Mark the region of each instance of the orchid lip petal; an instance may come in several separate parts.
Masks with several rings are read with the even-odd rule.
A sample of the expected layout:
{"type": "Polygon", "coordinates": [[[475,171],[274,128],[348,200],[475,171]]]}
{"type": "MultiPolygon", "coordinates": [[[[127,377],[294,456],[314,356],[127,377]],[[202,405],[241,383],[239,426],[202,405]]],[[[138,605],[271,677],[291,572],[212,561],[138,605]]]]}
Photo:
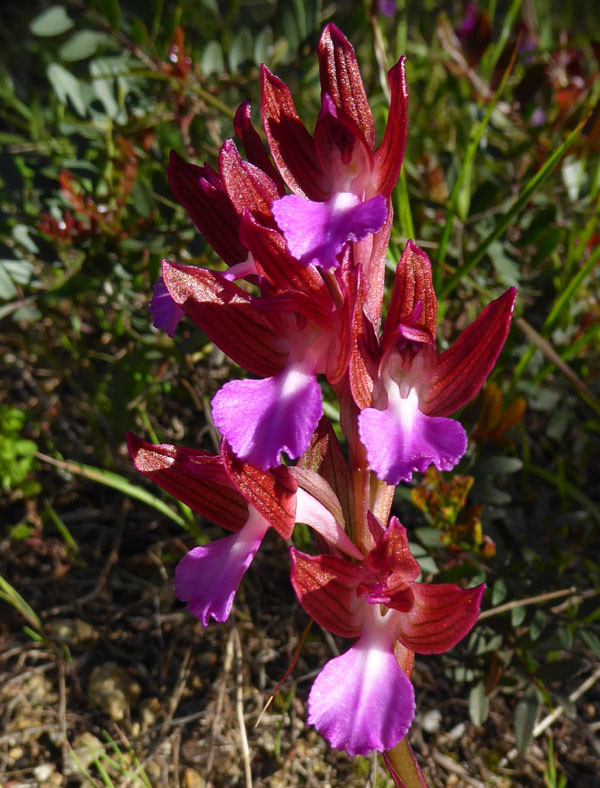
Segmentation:
{"type": "Polygon", "coordinates": [[[237,456],[264,470],[280,464],[282,451],[294,458],[301,456],[305,450],[322,414],[321,390],[313,370],[308,362],[289,363],[279,375],[261,380],[248,379],[231,381],[222,388],[212,400],[212,409],[214,422],[237,456]]]}
{"type": "Polygon", "coordinates": [[[352,756],[365,755],[374,750],[388,750],[395,746],[407,733],[414,716],[415,704],[412,684],[399,666],[394,655],[394,628],[399,614],[389,612],[383,617],[378,607],[369,607],[363,632],[355,645],[339,657],[329,661],[317,677],[310,691],[308,703],[308,720],[335,748],[345,750],[352,756]]]}
{"type": "Polygon", "coordinates": [[[206,627],[211,616],[218,622],[224,622],[229,617],[234,597],[243,576],[253,559],[269,526],[268,522],[250,505],[250,515],[244,527],[235,534],[193,549],[180,561],[175,571],[174,586],[177,597],[186,602],[189,610],[206,627]]]}
{"type": "Polygon", "coordinates": [[[325,202],[315,202],[296,195],[287,195],[274,203],[272,209],[276,221],[286,240],[290,253],[305,265],[314,264],[326,270],[337,267],[339,254],[347,241],[358,241],[379,230],[383,225],[387,216],[387,202],[380,194],[364,202],[352,192],[339,192],[325,202]]]}
{"type": "Polygon", "coordinates": [[[371,408],[364,409],[359,416],[359,432],[361,440],[366,447],[369,465],[379,478],[389,484],[397,484],[401,481],[410,481],[413,471],[424,472],[432,463],[440,470],[451,470],[465,453],[467,446],[467,435],[461,424],[453,419],[424,415],[419,409],[418,395],[412,388],[406,397],[401,397],[397,385],[393,383],[388,390],[388,406],[384,411],[371,408]]]}

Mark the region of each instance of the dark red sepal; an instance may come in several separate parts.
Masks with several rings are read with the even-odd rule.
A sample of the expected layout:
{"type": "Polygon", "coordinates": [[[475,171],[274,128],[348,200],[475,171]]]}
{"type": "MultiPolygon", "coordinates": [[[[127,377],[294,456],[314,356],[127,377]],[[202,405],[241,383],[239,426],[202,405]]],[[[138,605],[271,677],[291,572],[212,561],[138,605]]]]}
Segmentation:
{"type": "Polygon", "coordinates": [[[282,337],[283,317],[276,314],[267,314],[259,310],[253,305],[251,296],[217,272],[198,267],[173,264],[163,261],[162,276],[171,297],[220,349],[242,367],[261,377],[269,377],[283,370],[288,358],[288,345],[282,337]]]}
{"type": "Polygon", "coordinates": [[[485,588],[485,584],[466,590],[451,584],[439,584],[413,583],[411,587],[414,597],[414,604],[410,612],[400,617],[396,635],[401,644],[410,650],[420,654],[442,653],[453,647],[469,632],[476,622],[479,613],[481,597],[485,588]]]}
{"type": "Polygon", "coordinates": [[[398,327],[402,325],[423,331],[425,336],[421,339],[434,345],[437,325],[437,301],[432,281],[431,266],[428,256],[411,241],[409,240],[398,264],[390,303],[386,317],[382,340],[382,350],[384,354],[397,336],[398,327]]]}
{"type": "Polygon", "coordinates": [[[232,483],[245,500],[255,508],[284,539],[289,539],[295,526],[296,504],[296,494],[298,483],[288,468],[284,466],[264,471],[237,458],[233,453],[227,443],[223,440],[221,450],[224,466],[232,483]]]}
{"type": "Polygon", "coordinates": [[[277,185],[280,196],[285,195],[285,187],[282,178],[273,165],[260,137],[252,123],[250,101],[246,100],[239,106],[234,118],[234,129],[240,139],[249,162],[265,172],[277,185]]]}
{"type": "Polygon", "coordinates": [[[280,197],[278,187],[268,175],[257,167],[241,158],[232,139],[228,139],[224,143],[219,154],[219,173],[227,193],[237,213],[241,216],[245,211],[249,211],[263,223],[274,225],[271,210],[272,203],[280,197]]]}
{"type": "Polygon", "coordinates": [[[391,90],[391,100],[388,118],[382,143],[375,152],[375,173],[373,193],[389,197],[396,185],[404,157],[407,132],[407,103],[408,95],[405,70],[405,59],[403,56],[394,67],[388,72],[388,80],[391,90]]]}
{"type": "Polygon", "coordinates": [[[431,385],[424,398],[421,408],[422,412],[429,416],[449,416],[472,399],[477,393],[490,373],[503,346],[509,331],[517,290],[513,287],[506,291],[502,296],[488,304],[474,322],[461,334],[453,345],[439,357],[431,379],[431,385]]]}
{"type": "Polygon", "coordinates": [[[263,65],[261,70],[262,76],[262,89],[261,108],[263,123],[271,154],[279,171],[289,188],[295,193],[317,201],[325,201],[331,194],[331,178],[323,172],[312,138],[299,118],[288,87],[263,65]]]}
{"type": "Polygon", "coordinates": [[[343,34],[334,24],[330,23],[325,28],[321,36],[317,50],[319,61],[321,87],[323,92],[328,93],[338,107],[357,123],[368,145],[372,150],[375,140],[375,131],[373,119],[360,73],[353,47],[343,34]]]}
{"type": "Polygon", "coordinates": [[[153,445],[129,432],[126,434],[129,451],[136,468],[163,489],[204,517],[231,531],[238,531],[248,519],[248,506],[242,495],[234,488],[226,471],[221,457],[201,450],[188,449],[167,444],[153,445]]]}
{"type": "MultiPolygon", "coordinates": [[[[326,290],[323,280],[314,267],[304,265],[298,260],[290,255],[284,238],[281,233],[258,223],[248,211],[242,218],[240,230],[240,238],[253,255],[259,273],[265,277],[277,293],[290,290],[303,292],[309,294],[314,298],[318,294],[325,294],[326,290]]],[[[328,301],[332,300],[327,296],[328,301]]]]}
{"type": "Polygon", "coordinates": [[[360,566],[332,555],[309,556],[291,547],[290,554],[292,564],[291,575],[291,583],[302,607],[318,624],[331,633],[342,637],[355,638],[360,635],[364,619],[364,609],[365,601],[356,596],[356,588],[363,576],[363,571],[360,566]]]}
{"type": "Polygon", "coordinates": [[[171,151],[167,174],[170,186],[179,203],[183,206],[194,223],[219,256],[230,266],[247,259],[247,250],[238,238],[239,217],[220,180],[218,174],[207,165],[200,167],[183,161],[175,152],[171,151]]]}

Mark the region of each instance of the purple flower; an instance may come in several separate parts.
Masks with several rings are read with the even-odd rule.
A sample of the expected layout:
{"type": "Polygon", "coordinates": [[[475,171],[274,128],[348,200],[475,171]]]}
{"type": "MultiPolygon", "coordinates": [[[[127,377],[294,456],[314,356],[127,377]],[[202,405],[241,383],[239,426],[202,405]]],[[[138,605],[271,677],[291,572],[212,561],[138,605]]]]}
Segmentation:
{"type": "Polygon", "coordinates": [[[467,449],[467,436],[463,426],[448,417],[468,402],[480,389],[492,368],[507,336],[516,294],[515,287],[489,304],[449,350],[439,355],[435,347],[437,308],[431,277],[431,265],[426,255],[409,241],[397,269],[395,284],[382,338],[379,376],[374,385],[372,406],[361,410],[358,421],[360,438],[367,449],[368,462],[379,478],[389,484],[411,480],[413,471],[422,472],[432,463],[440,470],[451,470],[467,449]]]}
{"type": "Polygon", "coordinates": [[[393,516],[386,530],[369,512],[369,524],[375,545],[360,563],[351,563],[344,558],[332,555],[309,556],[291,548],[293,586],[304,610],[323,627],[337,636],[359,638],[347,652],[327,663],[314,682],[308,698],[308,719],[334,747],[345,750],[351,755],[365,755],[374,749],[384,751],[392,748],[406,735],[414,715],[415,703],[412,685],[403,668],[411,664],[410,652],[425,654],[445,652],[466,635],[476,621],[484,586],[466,590],[450,584],[435,585],[415,582],[421,570],[410,552],[405,528],[393,516]],[[402,666],[398,663],[396,650],[402,657],[402,666]]]}

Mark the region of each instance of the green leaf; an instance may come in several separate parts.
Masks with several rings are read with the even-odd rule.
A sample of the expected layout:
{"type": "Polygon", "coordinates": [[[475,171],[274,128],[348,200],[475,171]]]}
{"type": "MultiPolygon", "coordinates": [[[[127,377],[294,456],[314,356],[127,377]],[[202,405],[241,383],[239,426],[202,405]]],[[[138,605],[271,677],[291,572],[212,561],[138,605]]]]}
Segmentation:
{"type": "Polygon", "coordinates": [[[489,700],[485,693],[485,687],[483,682],[479,682],[476,686],[471,689],[469,696],[469,713],[471,720],[475,726],[480,726],[487,719],[489,711],[489,700]]]}
{"type": "Polygon", "coordinates": [[[222,50],[219,42],[213,40],[207,44],[202,54],[200,63],[202,72],[204,75],[209,76],[212,74],[219,74],[223,73],[225,69],[224,64],[224,60],[222,50]]]}
{"type": "Polygon", "coordinates": [[[231,72],[235,72],[239,69],[240,65],[250,58],[252,51],[252,37],[248,28],[242,28],[233,41],[229,50],[228,58],[229,68],[231,72]]]}
{"type": "Polygon", "coordinates": [[[258,34],[255,39],[253,57],[254,61],[257,66],[268,63],[271,50],[273,43],[273,33],[271,27],[264,27],[258,34]]]}
{"type": "Polygon", "coordinates": [[[12,237],[28,251],[34,254],[38,253],[38,248],[34,241],[29,237],[30,228],[28,225],[22,224],[16,224],[12,230],[12,237]]]}
{"type": "Polygon", "coordinates": [[[4,261],[0,261],[0,299],[6,301],[13,299],[17,297],[17,292],[13,283],[13,281],[6,269],[4,265],[4,261]]]}
{"type": "Polygon", "coordinates": [[[86,105],[83,97],[81,85],[75,76],[69,71],[62,66],[56,63],[51,63],[47,68],[47,76],[59,100],[62,104],[67,105],[69,99],[78,114],[83,118],[86,114],[86,105]]]}
{"type": "Polygon", "coordinates": [[[515,738],[517,749],[520,754],[523,754],[533,739],[533,733],[540,705],[540,701],[538,693],[535,687],[530,687],[524,696],[518,703],[515,710],[514,720],[515,738]]]}
{"type": "Polygon", "coordinates": [[[477,464],[476,469],[479,476],[492,476],[498,474],[512,474],[522,469],[523,463],[519,458],[504,456],[495,456],[486,458],[477,464]]]}
{"type": "Polygon", "coordinates": [[[72,28],[74,24],[73,20],[69,17],[64,7],[56,5],[49,8],[33,20],[29,26],[30,31],[35,35],[41,37],[50,37],[59,35],[72,28]]]}
{"type": "Polygon", "coordinates": [[[595,633],[590,630],[583,629],[580,633],[581,637],[585,643],[592,652],[597,659],[600,659],[600,640],[595,633]]]}
{"type": "Polygon", "coordinates": [[[78,61],[90,57],[95,54],[100,44],[104,42],[112,42],[112,39],[101,32],[90,30],[82,30],[77,32],[60,48],[59,53],[62,60],[70,62],[78,61]]]}

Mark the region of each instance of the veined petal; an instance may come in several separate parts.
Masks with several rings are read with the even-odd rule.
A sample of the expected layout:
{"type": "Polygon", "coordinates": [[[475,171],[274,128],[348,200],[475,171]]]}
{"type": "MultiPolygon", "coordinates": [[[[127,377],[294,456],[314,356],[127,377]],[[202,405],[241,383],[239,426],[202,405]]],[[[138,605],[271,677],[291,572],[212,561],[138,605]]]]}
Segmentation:
{"type": "Polygon", "coordinates": [[[303,489],[298,488],[297,495],[296,521],[308,525],[332,545],[359,561],[363,559],[363,555],[353,543],[330,511],[319,501],[303,489]]]}
{"type": "Polygon", "coordinates": [[[482,386],[493,367],[507,337],[517,292],[514,287],[506,291],[502,296],[488,304],[483,311],[471,325],[467,327],[452,346],[439,357],[431,379],[431,385],[424,397],[423,408],[424,412],[432,416],[445,416],[453,413],[472,399],[482,386]]]}
{"type": "MultiPolygon", "coordinates": [[[[374,547],[365,558],[365,566],[373,572],[382,571],[399,574],[407,581],[415,581],[421,571],[419,564],[411,553],[406,533],[406,528],[402,526],[397,517],[393,516],[390,520],[387,528],[383,530],[374,547]]],[[[371,515],[376,524],[380,523],[371,515]]]]}
{"type": "Polygon", "coordinates": [[[322,92],[329,94],[336,105],[344,111],[348,117],[354,120],[360,128],[368,146],[372,149],[375,139],[375,129],[372,115],[364,88],[353,47],[345,36],[334,24],[330,23],[324,29],[317,48],[322,92]]]}
{"type": "Polygon", "coordinates": [[[331,192],[331,178],[323,171],[315,149],[313,139],[299,118],[288,87],[263,65],[261,69],[262,81],[261,108],[263,123],[271,154],[279,171],[289,188],[294,192],[310,199],[321,200],[327,199],[331,192]]]}
{"type": "Polygon", "coordinates": [[[359,432],[361,440],[367,449],[367,456],[370,467],[382,481],[392,484],[411,480],[413,471],[424,472],[431,463],[441,470],[449,470],[455,466],[466,451],[467,445],[467,435],[461,424],[451,419],[427,416],[420,412],[417,394],[413,389],[404,399],[398,394],[388,393],[388,405],[384,411],[371,408],[364,409],[359,416],[359,432]]]}
{"type": "Polygon", "coordinates": [[[382,194],[386,197],[390,196],[396,185],[403,161],[407,132],[407,105],[408,95],[405,70],[405,60],[403,56],[398,62],[388,73],[388,80],[391,90],[391,101],[383,141],[375,153],[375,173],[373,193],[382,194]]]}
{"type": "Polygon", "coordinates": [[[312,556],[303,553],[292,547],[289,552],[292,564],[290,579],[299,602],[308,615],[326,630],[342,637],[355,638],[359,636],[369,604],[356,595],[356,589],[364,574],[362,567],[336,556],[323,554],[312,556]]]}
{"type": "Polygon", "coordinates": [[[221,182],[218,174],[207,165],[200,167],[183,161],[175,152],[171,151],[167,173],[170,186],[177,199],[185,209],[196,226],[216,252],[229,266],[246,259],[247,251],[238,238],[239,224],[239,217],[221,182]]]}
{"type": "Polygon", "coordinates": [[[245,499],[233,486],[229,478],[221,456],[200,450],[188,449],[168,444],[155,445],[147,442],[131,433],[127,433],[127,441],[130,454],[136,468],[148,478],[172,495],[208,519],[229,530],[238,531],[248,519],[248,507],[245,499]]]}
{"type": "Polygon", "coordinates": [[[324,203],[310,201],[296,195],[287,195],[273,204],[273,215],[286,240],[291,254],[306,265],[318,265],[325,270],[336,267],[339,263],[337,257],[346,242],[360,240],[370,233],[374,233],[381,228],[387,218],[387,205],[385,200],[380,194],[366,202],[361,202],[357,196],[348,191],[335,195],[324,203]]]}
{"type": "Polygon", "coordinates": [[[222,623],[229,617],[234,597],[243,576],[253,559],[269,526],[267,521],[250,506],[250,515],[244,527],[237,533],[209,544],[192,549],[179,563],[175,571],[174,584],[175,593],[179,599],[188,603],[186,608],[207,627],[209,616],[222,623]]]}
{"type": "Polygon", "coordinates": [[[207,335],[211,340],[231,358],[253,374],[269,376],[280,372],[287,362],[288,354],[280,331],[281,317],[277,315],[266,315],[253,305],[251,296],[217,272],[194,266],[175,265],[163,260],[162,275],[169,292],[174,301],[207,335]]]}
{"type": "Polygon", "coordinates": [[[279,375],[261,380],[234,380],[226,384],[212,400],[212,410],[214,422],[237,456],[264,470],[281,464],[281,453],[285,452],[292,458],[300,457],[306,448],[322,414],[321,391],[314,372],[304,363],[289,364],[279,375]]]}
{"type": "Polygon", "coordinates": [[[269,471],[264,471],[237,458],[224,440],[221,449],[224,466],[235,488],[251,506],[255,508],[284,539],[290,539],[296,520],[296,495],[298,484],[290,469],[284,465],[269,471]]]}
{"type": "Polygon", "coordinates": [[[386,351],[396,336],[399,326],[410,326],[425,332],[430,343],[435,343],[437,324],[437,301],[432,281],[431,264],[427,255],[409,240],[397,267],[395,280],[382,338],[382,353],[386,351]]]}
{"type": "Polygon", "coordinates": [[[251,119],[251,108],[250,101],[246,100],[239,106],[234,118],[234,128],[237,135],[240,139],[249,162],[263,171],[277,184],[279,192],[282,196],[285,192],[283,181],[273,165],[259,135],[253,125],[251,119]]]}
{"type": "Polygon", "coordinates": [[[400,643],[410,650],[420,654],[444,653],[458,643],[473,627],[479,614],[481,598],[485,588],[483,584],[474,588],[466,590],[451,584],[439,584],[413,583],[411,587],[414,597],[414,604],[410,612],[399,617],[399,622],[396,634],[400,643]]]}
{"type": "Polygon", "coordinates": [[[184,310],[173,300],[161,275],[155,284],[153,291],[153,295],[149,305],[149,311],[153,317],[153,324],[157,329],[165,331],[171,337],[173,337],[177,326],[180,321],[185,314],[184,310]]]}
{"type": "Polygon", "coordinates": [[[322,95],[322,107],[315,127],[314,136],[315,148],[323,170],[330,174],[333,180],[333,192],[350,191],[361,198],[367,190],[371,179],[374,163],[372,152],[356,122],[349,118],[343,110],[337,107],[329,95],[325,91],[322,95]]]}
{"type": "Polygon", "coordinates": [[[308,701],[308,721],[337,749],[346,750],[351,756],[366,755],[373,750],[390,750],[406,735],[413,719],[415,708],[414,691],[410,681],[398,665],[394,653],[394,624],[400,614],[390,613],[382,617],[377,607],[370,607],[363,632],[357,643],[345,653],[327,663],[312,685],[308,701]]]}
{"type": "Polygon", "coordinates": [[[271,221],[271,204],[280,196],[277,186],[266,173],[252,164],[242,160],[232,139],[228,139],[224,142],[219,155],[219,173],[225,189],[235,209],[240,216],[247,210],[259,218],[264,223],[271,221]]]}

